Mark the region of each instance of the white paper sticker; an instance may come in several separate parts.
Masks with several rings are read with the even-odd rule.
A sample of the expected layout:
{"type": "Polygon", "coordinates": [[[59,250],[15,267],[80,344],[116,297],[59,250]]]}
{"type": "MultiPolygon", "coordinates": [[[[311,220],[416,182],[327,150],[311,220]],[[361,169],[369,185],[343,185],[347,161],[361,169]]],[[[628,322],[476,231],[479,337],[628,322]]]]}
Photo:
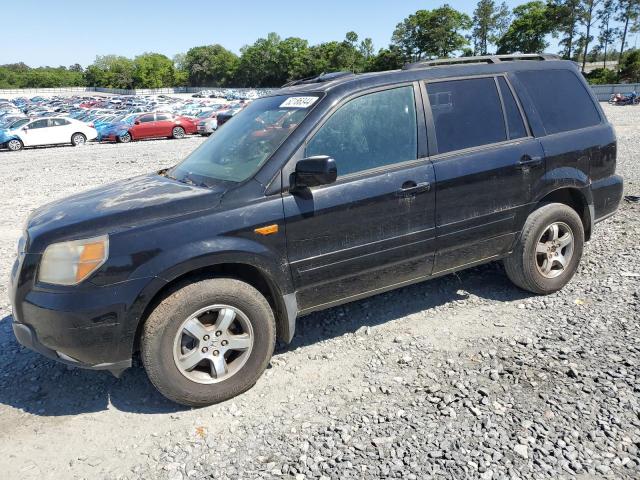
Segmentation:
{"type": "Polygon", "coordinates": [[[314,104],[317,101],[318,97],[312,96],[306,96],[302,97],[291,97],[284,101],[280,106],[280,108],[297,108],[302,109],[307,108],[314,104]]]}

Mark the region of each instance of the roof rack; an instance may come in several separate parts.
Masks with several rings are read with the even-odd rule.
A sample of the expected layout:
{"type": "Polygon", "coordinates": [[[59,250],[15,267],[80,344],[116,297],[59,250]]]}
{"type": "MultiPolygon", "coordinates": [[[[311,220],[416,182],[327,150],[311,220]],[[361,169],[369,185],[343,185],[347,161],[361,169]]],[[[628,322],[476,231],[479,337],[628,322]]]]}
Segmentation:
{"type": "Polygon", "coordinates": [[[559,55],[543,53],[541,54],[521,54],[499,55],[473,56],[468,57],[448,58],[421,61],[404,65],[402,70],[409,70],[429,67],[430,66],[452,65],[475,64],[479,63],[490,64],[494,64],[509,61],[532,60],[540,61],[549,60],[556,60],[560,59],[559,55]]]}
{"type": "Polygon", "coordinates": [[[287,83],[282,86],[282,88],[298,85],[304,84],[321,83],[326,82],[347,76],[355,75],[355,73],[344,71],[337,72],[323,73],[317,76],[296,80],[287,83]]]}

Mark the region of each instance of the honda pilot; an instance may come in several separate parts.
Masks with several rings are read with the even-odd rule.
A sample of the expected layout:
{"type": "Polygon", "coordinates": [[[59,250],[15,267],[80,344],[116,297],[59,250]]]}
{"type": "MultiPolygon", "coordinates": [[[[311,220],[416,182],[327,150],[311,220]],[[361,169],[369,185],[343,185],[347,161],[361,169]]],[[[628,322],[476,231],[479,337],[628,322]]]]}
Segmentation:
{"type": "Polygon", "coordinates": [[[10,281],[14,333],[21,344],[65,364],[110,371],[119,377],[138,352],[151,382],[169,399],[192,407],[228,400],[253,386],[270,361],[276,341],[291,342],[299,316],[488,262],[502,260],[507,275],[517,287],[541,296],[558,291],[572,279],[596,224],[616,212],[624,183],[616,173],[616,136],[599,105],[573,63],[547,55],[484,57],[415,63],[397,71],[363,74],[335,73],[293,83],[248,105],[177,166],[86,191],[37,209],[27,221],[10,281]]]}

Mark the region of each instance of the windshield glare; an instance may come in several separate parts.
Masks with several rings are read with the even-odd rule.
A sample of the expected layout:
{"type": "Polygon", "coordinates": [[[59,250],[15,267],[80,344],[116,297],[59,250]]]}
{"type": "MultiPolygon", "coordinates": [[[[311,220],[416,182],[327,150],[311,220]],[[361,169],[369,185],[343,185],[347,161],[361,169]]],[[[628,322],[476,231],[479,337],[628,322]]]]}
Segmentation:
{"type": "Polygon", "coordinates": [[[224,125],[208,140],[199,147],[180,164],[168,172],[169,176],[180,181],[199,184],[208,184],[210,180],[218,180],[240,182],[250,177],[276,150],[306,116],[318,100],[317,96],[277,96],[263,98],[255,101],[238,113],[224,125]]]}

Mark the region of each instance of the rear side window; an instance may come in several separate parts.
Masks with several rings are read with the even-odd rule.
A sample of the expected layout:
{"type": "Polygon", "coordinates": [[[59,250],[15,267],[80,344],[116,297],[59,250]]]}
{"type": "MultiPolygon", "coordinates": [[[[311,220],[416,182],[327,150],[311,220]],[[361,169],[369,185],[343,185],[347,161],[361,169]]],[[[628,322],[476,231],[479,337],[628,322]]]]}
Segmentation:
{"type": "Polygon", "coordinates": [[[516,139],[526,137],[527,135],[526,129],[522,117],[512,93],[504,77],[498,77],[498,80],[503,101],[508,124],[509,136],[510,139],[516,139]]]}
{"type": "Polygon", "coordinates": [[[58,118],[53,118],[55,119],[51,119],[51,122],[52,126],[60,126],[69,125],[70,123],[70,122],[64,119],[58,118]]]}
{"type": "Polygon", "coordinates": [[[367,94],[350,101],[338,109],[317,132],[307,145],[305,156],[328,155],[335,159],[339,176],[415,159],[417,158],[417,125],[413,86],[408,86],[367,94]]]}
{"type": "Polygon", "coordinates": [[[547,134],[563,132],[592,126],[600,123],[600,116],[590,96],[582,83],[574,73],[568,70],[540,70],[520,72],[516,76],[526,88],[534,103],[537,111],[540,116],[547,134]]]}
{"type": "Polygon", "coordinates": [[[507,139],[502,108],[494,79],[492,77],[439,82],[427,84],[427,90],[433,114],[439,154],[504,141],[507,139]]]}
{"type": "Polygon", "coordinates": [[[170,119],[170,115],[165,113],[161,113],[156,115],[156,121],[165,121],[170,119]]]}

